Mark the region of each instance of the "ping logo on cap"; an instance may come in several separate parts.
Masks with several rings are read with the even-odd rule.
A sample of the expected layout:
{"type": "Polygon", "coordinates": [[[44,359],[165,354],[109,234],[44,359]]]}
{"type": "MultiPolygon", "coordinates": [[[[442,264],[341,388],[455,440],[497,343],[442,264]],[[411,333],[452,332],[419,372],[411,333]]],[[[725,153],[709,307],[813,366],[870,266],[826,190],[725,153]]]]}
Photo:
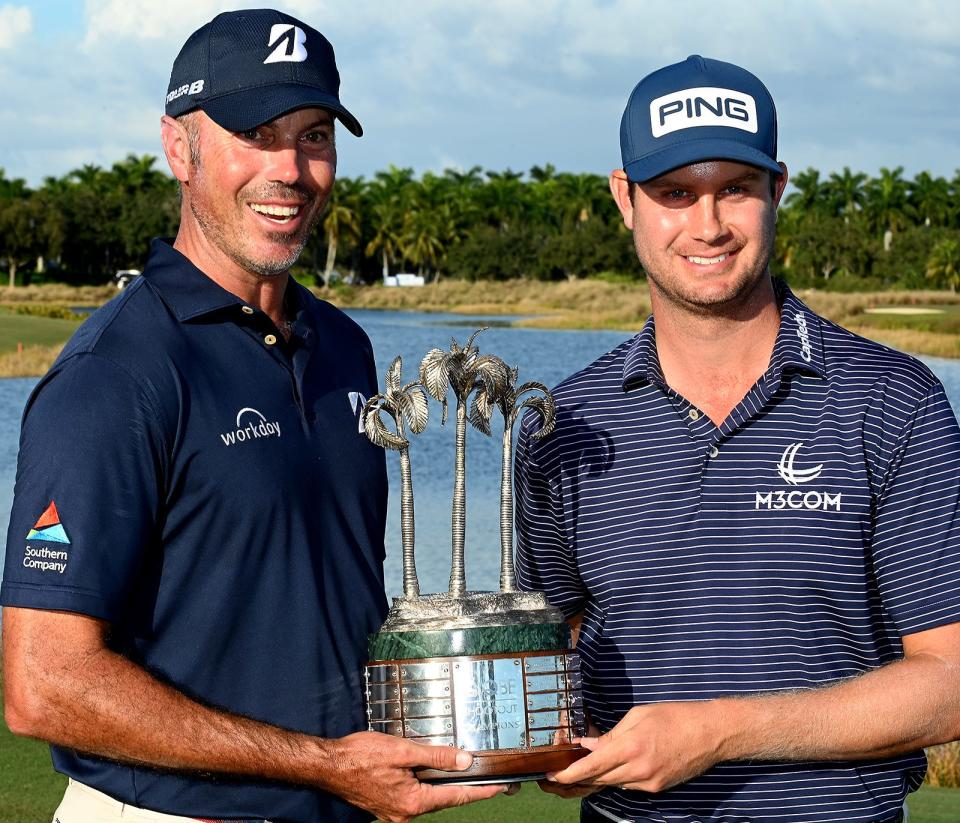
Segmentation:
{"type": "Polygon", "coordinates": [[[650,104],[651,135],[656,138],[687,128],[711,126],[730,127],[757,134],[758,128],[756,101],[751,95],[730,89],[710,87],[699,87],[680,90],[654,99],[650,104]]]}
{"type": "Polygon", "coordinates": [[[278,62],[303,62],[309,57],[305,47],[306,33],[300,28],[292,24],[280,23],[272,26],[267,46],[277,46],[274,50],[262,63],[267,64],[278,62]]]}

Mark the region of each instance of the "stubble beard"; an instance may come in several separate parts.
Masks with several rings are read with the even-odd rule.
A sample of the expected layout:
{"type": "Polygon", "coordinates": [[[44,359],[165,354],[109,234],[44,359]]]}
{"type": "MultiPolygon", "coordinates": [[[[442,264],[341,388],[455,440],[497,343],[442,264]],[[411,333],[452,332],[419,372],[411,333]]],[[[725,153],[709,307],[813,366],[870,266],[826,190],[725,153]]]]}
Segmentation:
{"type": "MultiPolygon", "coordinates": [[[[239,222],[226,225],[214,217],[211,211],[203,207],[196,198],[190,197],[191,212],[204,234],[214,245],[237,265],[244,270],[265,278],[276,277],[285,273],[294,265],[301,254],[312,232],[319,221],[323,210],[318,208],[296,238],[295,243],[291,246],[291,235],[283,232],[267,232],[266,237],[271,243],[287,246],[288,253],[281,258],[255,259],[244,252],[244,244],[239,222]]],[[[256,197],[250,197],[250,192],[241,191],[236,198],[240,210],[246,209],[245,200],[268,199],[272,196],[292,196],[302,203],[302,208],[309,208],[314,205],[316,195],[297,186],[287,186],[276,184],[267,190],[258,192],[256,197]]],[[[194,176],[202,178],[202,167],[198,156],[194,158],[194,176]]]]}
{"type": "Polygon", "coordinates": [[[646,274],[651,288],[671,304],[687,313],[702,316],[711,316],[735,314],[738,309],[747,303],[769,276],[769,262],[773,253],[775,237],[775,215],[764,222],[764,227],[757,242],[757,254],[756,261],[749,271],[744,272],[725,290],[719,293],[709,293],[697,288],[696,284],[688,284],[671,272],[661,272],[655,262],[655,255],[646,253],[640,236],[635,234],[634,243],[639,261],[646,274]]]}

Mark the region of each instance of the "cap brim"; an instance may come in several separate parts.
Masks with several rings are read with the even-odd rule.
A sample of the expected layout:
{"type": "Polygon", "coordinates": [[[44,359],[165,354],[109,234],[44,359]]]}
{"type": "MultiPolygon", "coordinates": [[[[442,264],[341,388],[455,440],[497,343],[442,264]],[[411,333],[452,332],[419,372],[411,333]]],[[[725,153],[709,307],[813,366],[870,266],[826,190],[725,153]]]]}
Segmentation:
{"type": "Polygon", "coordinates": [[[740,162],[768,170],[778,175],[783,174],[780,165],[763,152],[739,142],[712,138],[685,142],[678,145],[673,145],[625,164],[624,169],[630,181],[639,183],[646,182],[674,169],[696,163],[714,160],[726,160],[740,162]]]}
{"type": "Polygon", "coordinates": [[[225,94],[201,103],[198,107],[220,126],[232,132],[246,131],[295,110],[310,107],[319,107],[331,112],[337,119],[341,120],[349,131],[358,137],[364,132],[358,121],[339,101],[336,97],[310,86],[295,84],[283,84],[256,87],[225,94]]]}

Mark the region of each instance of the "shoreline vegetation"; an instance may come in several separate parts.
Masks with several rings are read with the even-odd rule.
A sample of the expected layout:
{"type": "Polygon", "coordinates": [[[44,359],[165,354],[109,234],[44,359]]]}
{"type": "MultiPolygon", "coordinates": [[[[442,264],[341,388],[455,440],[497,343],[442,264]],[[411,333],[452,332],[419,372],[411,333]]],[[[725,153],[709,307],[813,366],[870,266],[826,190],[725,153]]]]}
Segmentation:
{"type": "MultiPolygon", "coordinates": [[[[342,308],[453,313],[468,316],[500,315],[515,327],[572,330],[620,330],[627,336],[639,330],[650,313],[649,293],[645,282],[613,278],[590,278],[556,282],[519,280],[470,282],[456,280],[440,281],[418,288],[339,285],[311,290],[320,297],[342,308]]],[[[853,332],[909,353],[949,358],[960,358],[960,294],[944,291],[920,291],[894,290],[853,294],[799,288],[798,295],[813,310],[853,332]]],[[[84,287],[47,284],[0,290],[0,377],[41,376],[50,366],[66,340],[84,318],[70,308],[99,306],[118,294],[114,286],[84,287]]]]}

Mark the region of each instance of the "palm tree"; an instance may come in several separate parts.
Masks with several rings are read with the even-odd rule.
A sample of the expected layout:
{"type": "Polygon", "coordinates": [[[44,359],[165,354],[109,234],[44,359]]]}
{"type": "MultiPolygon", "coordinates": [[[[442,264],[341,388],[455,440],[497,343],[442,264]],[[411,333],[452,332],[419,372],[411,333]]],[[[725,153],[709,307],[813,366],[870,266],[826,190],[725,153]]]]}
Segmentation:
{"type": "MultiPolygon", "coordinates": [[[[504,363],[503,368],[508,377],[507,382],[493,399],[504,419],[504,429],[502,443],[502,459],[500,513],[501,554],[500,577],[500,591],[511,592],[517,591],[513,555],[513,486],[512,481],[513,427],[523,409],[535,409],[541,417],[541,427],[531,435],[534,440],[539,440],[551,433],[555,425],[556,406],[553,398],[546,386],[533,380],[517,387],[518,370],[507,368],[504,363]],[[522,397],[537,391],[539,396],[522,397]]],[[[479,405],[487,399],[486,393],[478,393],[475,403],[476,411],[470,415],[477,428],[489,434],[489,414],[485,415],[479,405]]]]}
{"type": "Polygon", "coordinates": [[[323,227],[327,240],[327,253],[323,277],[324,286],[328,285],[334,269],[339,241],[343,238],[359,239],[361,230],[360,215],[360,200],[364,184],[362,178],[353,179],[345,178],[338,181],[331,195],[323,222],[323,227]]]}
{"type": "Polygon", "coordinates": [[[949,219],[950,211],[950,193],[948,181],[941,177],[935,178],[925,171],[916,175],[910,186],[909,197],[909,210],[927,227],[934,225],[941,226],[946,225],[949,219]]]}
{"type": "Polygon", "coordinates": [[[960,242],[952,238],[946,238],[939,241],[932,249],[926,268],[926,277],[948,286],[955,292],[960,285],[960,242]]]}
{"type": "Polygon", "coordinates": [[[442,404],[442,424],[446,422],[448,408],[447,401],[448,389],[452,390],[457,401],[456,416],[456,458],[451,527],[452,556],[449,592],[451,596],[462,596],[466,590],[464,555],[466,512],[465,468],[465,455],[467,415],[467,402],[470,395],[476,393],[469,421],[483,432],[484,426],[477,423],[489,421],[497,398],[509,381],[509,374],[504,363],[497,356],[481,355],[472,342],[484,328],[472,334],[462,348],[453,340],[449,352],[436,348],[427,353],[420,365],[420,381],[430,395],[442,404]]]}
{"type": "Polygon", "coordinates": [[[823,208],[825,204],[825,197],[828,184],[820,183],[820,172],[810,167],[798,173],[791,178],[790,182],[794,190],[787,195],[784,201],[785,206],[798,208],[806,214],[810,214],[823,208]]]}
{"type": "Polygon", "coordinates": [[[866,199],[864,188],[867,177],[864,173],[852,173],[849,167],[845,166],[841,174],[832,173],[828,181],[825,185],[825,195],[832,206],[833,213],[843,216],[846,223],[849,223],[850,217],[862,208],[866,199]]]}
{"type": "Polygon", "coordinates": [[[402,360],[398,355],[387,370],[385,381],[387,390],[370,398],[361,412],[365,432],[370,440],[378,446],[399,451],[401,474],[401,530],[404,597],[413,598],[420,594],[415,564],[414,543],[415,534],[412,479],[409,455],[409,441],[405,434],[404,420],[414,434],[419,434],[425,429],[428,417],[427,398],[422,385],[417,381],[401,385],[402,360]],[[396,433],[389,431],[381,416],[384,411],[395,420],[396,433]]]}
{"type": "Polygon", "coordinates": [[[882,234],[884,251],[890,250],[894,233],[906,225],[907,195],[908,189],[907,182],[902,178],[903,166],[893,170],[883,167],[880,171],[880,176],[870,181],[866,186],[867,210],[875,229],[882,234]]]}

